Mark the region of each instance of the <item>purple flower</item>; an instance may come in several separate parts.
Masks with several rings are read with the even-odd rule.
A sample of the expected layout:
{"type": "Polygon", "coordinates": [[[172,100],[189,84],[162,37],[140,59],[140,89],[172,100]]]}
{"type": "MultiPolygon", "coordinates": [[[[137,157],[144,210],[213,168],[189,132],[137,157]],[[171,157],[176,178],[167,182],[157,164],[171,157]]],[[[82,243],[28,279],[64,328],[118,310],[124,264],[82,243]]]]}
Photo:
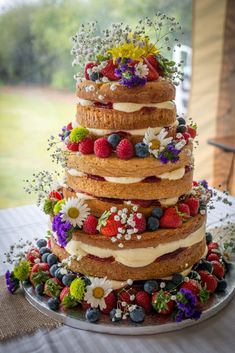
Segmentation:
{"type": "Polygon", "coordinates": [[[59,135],[59,136],[62,142],[63,141],[64,141],[67,136],[69,136],[70,132],[69,130],[68,132],[65,125],[63,128],[62,126],[62,130],[60,134],[59,135]]]}
{"type": "Polygon", "coordinates": [[[19,280],[15,278],[14,273],[9,271],[9,269],[5,274],[5,278],[7,287],[9,292],[12,294],[19,288],[19,280]]]}
{"type": "Polygon", "coordinates": [[[147,80],[147,78],[143,78],[139,77],[136,73],[135,67],[130,65],[130,64],[134,61],[129,58],[124,58],[126,59],[117,58],[116,62],[119,66],[115,71],[115,75],[119,78],[121,79],[119,84],[121,84],[128,87],[129,88],[136,86],[142,86],[146,84],[147,80]]]}
{"type": "Polygon", "coordinates": [[[206,180],[203,180],[199,181],[199,185],[200,183],[204,188],[208,190],[208,182],[206,180]]]}
{"type": "Polygon", "coordinates": [[[61,220],[61,213],[59,213],[53,218],[52,225],[52,229],[57,235],[57,239],[60,246],[65,247],[67,244],[71,239],[71,232],[73,228],[69,221],[65,221],[65,222],[61,220]]]}
{"type": "Polygon", "coordinates": [[[170,160],[171,163],[176,163],[179,159],[179,155],[181,151],[175,148],[175,147],[174,143],[169,143],[162,152],[161,151],[159,155],[159,159],[163,164],[167,164],[170,160]]]}
{"type": "Polygon", "coordinates": [[[197,298],[192,292],[192,291],[182,288],[181,288],[177,294],[176,305],[178,309],[178,311],[175,318],[176,322],[179,322],[185,319],[191,318],[192,319],[198,320],[201,316],[201,312],[200,311],[196,309],[197,302],[197,298]]]}

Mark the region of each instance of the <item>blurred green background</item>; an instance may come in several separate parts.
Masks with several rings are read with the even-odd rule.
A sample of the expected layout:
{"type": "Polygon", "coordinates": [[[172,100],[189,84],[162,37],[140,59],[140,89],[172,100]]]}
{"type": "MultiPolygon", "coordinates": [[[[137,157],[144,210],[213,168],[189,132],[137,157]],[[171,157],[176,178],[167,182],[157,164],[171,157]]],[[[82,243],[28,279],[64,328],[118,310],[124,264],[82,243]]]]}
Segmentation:
{"type": "Polygon", "coordinates": [[[184,32],[183,44],[191,45],[192,15],[192,0],[183,0],[179,1],[171,0],[117,0],[113,1],[105,0],[38,0],[16,1],[0,0],[0,117],[1,125],[0,134],[1,138],[0,153],[0,208],[17,206],[34,202],[34,197],[24,193],[22,180],[30,178],[33,173],[45,169],[55,169],[51,162],[47,152],[47,139],[51,134],[55,135],[63,125],[74,119],[75,111],[75,97],[73,93],[75,86],[75,82],[73,78],[76,68],[72,68],[71,43],[69,39],[78,29],[81,23],[93,20],[98,20],[102,29],[112,23],[122,21],[134,25],[140,17],[150,16],[159,11],[175,17],[181,22],[184,32]]]}

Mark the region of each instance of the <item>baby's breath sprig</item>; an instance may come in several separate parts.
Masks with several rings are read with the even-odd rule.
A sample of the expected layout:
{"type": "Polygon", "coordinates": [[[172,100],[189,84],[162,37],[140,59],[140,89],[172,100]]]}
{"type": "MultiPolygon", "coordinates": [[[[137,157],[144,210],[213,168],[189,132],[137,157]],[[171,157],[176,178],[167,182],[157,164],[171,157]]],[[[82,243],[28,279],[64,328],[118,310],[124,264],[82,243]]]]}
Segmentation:
{"type": "Polygon", "coordinates": [[[67,160],[66,153],[63,153],[61,147],[63,143],[64,142],[60,139],[52,135],[51,135],[49,139],[48,140],[48,146],[47,151],[51,151],[50,157],[51,157],[53,163],[59,164],[63,167],[61,168],[66,168],[67,166],[67,160]]]}
{"type": "Polygon", "coordinates": [[[56,171],[52,172],[51,172],[44,170],[37,173],[34,173],[33,176],[32,180],[23,180],[25,183],[24,190],[29,194],[36,194],[37,196],[37,206],[40,206],[47,197],[49,193],[53,188],[54,183],[55,185],[55,181],[60,175],[60,173],[56,171]]]}

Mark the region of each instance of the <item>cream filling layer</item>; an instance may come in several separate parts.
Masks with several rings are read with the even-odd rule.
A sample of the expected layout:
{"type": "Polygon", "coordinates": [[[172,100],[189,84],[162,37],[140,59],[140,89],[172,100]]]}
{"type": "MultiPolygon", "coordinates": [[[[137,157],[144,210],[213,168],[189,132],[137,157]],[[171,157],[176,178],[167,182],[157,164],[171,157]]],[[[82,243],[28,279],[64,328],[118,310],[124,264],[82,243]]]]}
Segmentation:
{"type": "MultiPolygon", "coordinates": [[[[128,184],[137,183],[142,181],[146,178],[144,177],[114,177],[104,176],[105,181],[107,181],[113,183],[124,184],[128,184]]],[[[184,176],[185,172],[185,167],[184,167],[176,169],[170,172],[163,173],[159,175],[155,176],[161,179],[175,180],[179,180],[180,179],[184,176]]],[[[73,169],[68,169],[67,172],[72,176],[77,177],[81,177],[86,176],[86,174],[77,170],[72,168],[73,169]]]]}
{"type": "Polygon", "coordinates": [[[184,239],[182,239],[162,244],[155,247],[140,248],[128,249],[117,250],[105,248],[99,248],[99,247],[86,244],[78,240],[70,240],[65,249],[70,255],[78,257],[83,257],[89,254],[95,256],[102,258],[107,258],[112,257],[118,262],[126,266],[135,268],[139,267],[143,267],[148,265],[154,262],[159,257],[164,255],[175,251],[181,248],[190,247],[202,241],[205,235],[205,222],[199,229],[192,233],[184,239]]]}

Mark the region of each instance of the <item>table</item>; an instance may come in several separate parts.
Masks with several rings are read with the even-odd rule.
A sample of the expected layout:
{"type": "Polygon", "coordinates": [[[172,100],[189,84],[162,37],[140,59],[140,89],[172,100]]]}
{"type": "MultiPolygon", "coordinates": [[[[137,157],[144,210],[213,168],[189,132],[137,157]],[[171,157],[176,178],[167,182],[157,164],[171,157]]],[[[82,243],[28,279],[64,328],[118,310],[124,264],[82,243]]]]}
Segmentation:
{"type": "MultiPolygon", "coordinates": [[[[234,352],[235,340],[235,297],[226,308],[214,317],[199,324],[180,331],[156,335],[132,337],[130,336],[117,336],[105,334],[100,334],[83,331],[64,326],[49,332],[40,331],[31,336],[26,336],[21,338],[17,338],[0,345],[0,353],[68,353],[129,353],[133,352],[138,353],[151,353],[155,352],[162,353],[203,353],[213,353],[217,352],[230,353],[234,352]]],[[[4,252],[8,250],[10,244],[20,238],[29,239],[35,236],[42,237],[46,232],[48,219],[36,206],[32,205],[2,210],[0,210],[0,256],[2,260],[4,252]]],[[[216,204],[216,209],[212,212],[208,214],[208,226],[211,227],[223,224],[228,213],[230,220],[235,223],[235,198],[229,197],[229,200],[234,203],[232,207],[221,202],[216,204]]],[[[1,262],[0,274],[4,273],[8,267],[1,262]]]]}

